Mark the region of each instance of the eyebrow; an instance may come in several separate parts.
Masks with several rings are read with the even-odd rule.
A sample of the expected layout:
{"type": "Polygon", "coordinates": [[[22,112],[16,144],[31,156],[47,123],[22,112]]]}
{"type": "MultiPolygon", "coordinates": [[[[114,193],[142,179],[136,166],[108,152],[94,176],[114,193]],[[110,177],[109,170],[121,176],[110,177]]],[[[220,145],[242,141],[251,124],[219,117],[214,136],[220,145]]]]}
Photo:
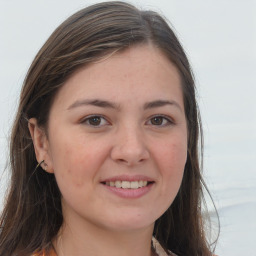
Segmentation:
{"type": "Polygon", "coordinates": [[[79,107],[86,105],[90,105],[105,108],[120,109],[120,106],[114,103],[107,101],[98,99],[94,99],[90,100],[84,99],[86,100],[78,100],[76,101],[68,107],[68,110],[71,109],[78,107],[79,107]]]}
{"type": "Polygon", "coordinates": [[[144,104],[144,110],[160,107],[168,105],[172,105],[176,107],[180,110],[182,111],[182,109],[180,105],[175,101],[171,100],[173,101],[165,100],[158,100],[150,102],[144,104]]]}
{"type": "MultiPolygon", "coordinates": [[[[76,101],[68,107],[68,110],[86,105],[90,105],[103,108],[109,108],[119,110],[121,109],[120,105],[117,104],[109,101],[97,99],[88,100],[86,99],[84,100],[78,100],[76,101]]],[[[171,105],[176,107],[180,110],[182,111],[182,109],[180,105],[175,101],[171,100],[172,101],[166,100],[154,100],[156,101],[147,102],[143,105],[143,109],[146,110],[154,108],[161,107],[168,105],[171,105]]]]}

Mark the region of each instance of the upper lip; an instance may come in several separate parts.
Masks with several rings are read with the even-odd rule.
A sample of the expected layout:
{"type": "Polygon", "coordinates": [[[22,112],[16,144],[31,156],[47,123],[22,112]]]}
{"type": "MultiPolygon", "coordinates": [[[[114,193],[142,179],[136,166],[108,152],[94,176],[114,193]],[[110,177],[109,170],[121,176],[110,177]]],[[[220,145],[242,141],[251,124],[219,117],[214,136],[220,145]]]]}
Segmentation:
{"type": "Polygon", "coordinates": [[[115,176],[111,177],[101,180],[101,183],[109,182],[122,181],[131,181],[129,182],[136,181],[143,181],[154,182],[154,179],[151,178],[147,176],[141,175],[117,175],[119,176],[115,176]]]}

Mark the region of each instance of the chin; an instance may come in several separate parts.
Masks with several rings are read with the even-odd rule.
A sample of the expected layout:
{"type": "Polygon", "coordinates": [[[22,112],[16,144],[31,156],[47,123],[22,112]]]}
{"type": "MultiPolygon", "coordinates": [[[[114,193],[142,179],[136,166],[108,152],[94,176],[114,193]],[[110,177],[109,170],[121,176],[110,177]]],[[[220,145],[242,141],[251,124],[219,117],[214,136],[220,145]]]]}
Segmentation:
{"type": "Polygon", "coordinates": [[[108,222],[108,226],[112,229],[122,231],[129,231],[141,229],[148,228],[152,226],[153,228],[156,219],[151,216],[145,216],[145,214],[131,214],[129,215],[125,214],[121,214],[117,216],[119,217],[113,219],[108,222]]]}

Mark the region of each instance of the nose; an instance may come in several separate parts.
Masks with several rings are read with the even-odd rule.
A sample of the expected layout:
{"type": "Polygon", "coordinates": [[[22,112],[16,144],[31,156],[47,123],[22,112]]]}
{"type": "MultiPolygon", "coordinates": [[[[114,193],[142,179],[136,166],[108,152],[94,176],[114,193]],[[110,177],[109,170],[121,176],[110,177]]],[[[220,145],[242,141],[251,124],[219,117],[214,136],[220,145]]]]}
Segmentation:
{"type": "Polygon", "coordinates": [[[124,164],[128,166],[133,166],[141,163],[146,161],[149,157],[150,156],[148,148],[147,148],[143,134],[138,128],[133,129],[132,127],[121,128],[117,133],[113,141],[114,145],[112,148],[111,153],[111,158],[116,162],[124,164]]]}

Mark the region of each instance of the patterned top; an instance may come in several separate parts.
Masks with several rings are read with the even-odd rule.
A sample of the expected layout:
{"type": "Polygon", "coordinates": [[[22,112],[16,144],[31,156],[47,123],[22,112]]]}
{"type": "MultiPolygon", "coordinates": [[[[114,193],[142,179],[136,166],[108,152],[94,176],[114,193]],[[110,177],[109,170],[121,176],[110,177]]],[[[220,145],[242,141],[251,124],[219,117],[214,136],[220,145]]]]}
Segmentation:
{"type": "MultiPolygon", "coordinates": [[[[168,250],[168,255],[157,240],[153,237],[152,238],[152,244],[156,254],[159,256],[179,256],[169,251],[168,250]]],[[[53,247],[52,248],[49,252],[43,251],[36,253],[30,256],[57,256],[57,254],[53,247]]],[[[214,254],[213,254],[212,256],[219,256],[214,254]]]]}
{"type": "MultiPolygon", "coordinates": [[[[152,238],[152,244],[155,251],[158,256],[177,256],[177,255],[169,251],[169,253],[167,254],[162,247],[158,241],[153,237],[152,238]]],[[[53,247],[50,251],[51,252],[46,253],[45,251],[37,252],[39,253],[35,253],[31,256],[57,256],[56,252],[55,251],[53,247]]]]}
{"type": "Polygon", "coordinates": [[[177,255],[169,251],[169,253],[167,254],[162,247],[158,241],[153,237],[152,236],[152,240],[153,248],[154,248],[157,255],[160,256],[177,256],[177,255]]]}

